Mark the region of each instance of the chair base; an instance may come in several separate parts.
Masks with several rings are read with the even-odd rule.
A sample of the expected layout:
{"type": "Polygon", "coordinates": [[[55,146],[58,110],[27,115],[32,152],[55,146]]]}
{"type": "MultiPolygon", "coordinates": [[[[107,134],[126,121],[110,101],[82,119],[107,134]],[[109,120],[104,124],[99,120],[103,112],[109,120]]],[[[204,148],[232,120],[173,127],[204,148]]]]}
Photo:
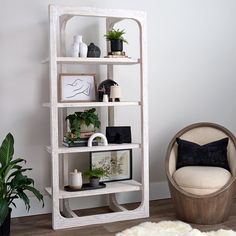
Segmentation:
{"type": "Polygon", "coordinates": [[[228,218],[231,208],[233,202],[234,192],[234,184],[232,184],[223,191],[219,193],[215,194],[211,194],[202,196],[198,196],[194,197],[182,190],[177,189],[173,186],[171,182],[169,182],[169,186],[171,194],[174,204],[176,212],[177,218],[181,220],[186,222],[198,224],[207,225],[217,224],[223,222],[228,218]]]}

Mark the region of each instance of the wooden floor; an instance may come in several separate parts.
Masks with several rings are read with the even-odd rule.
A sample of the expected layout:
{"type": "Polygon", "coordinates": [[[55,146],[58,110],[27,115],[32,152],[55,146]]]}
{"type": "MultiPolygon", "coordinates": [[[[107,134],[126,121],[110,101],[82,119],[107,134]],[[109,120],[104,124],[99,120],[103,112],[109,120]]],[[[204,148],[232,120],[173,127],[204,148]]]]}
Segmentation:
{"type": "MultiPolygon", "coordinates": [[[[170,199],[165,200],[151,201],[150,204],[150,217],[145,219],[127,221],[105,224],[101,225],[89,226],[77,228],[73,228],[64,230],[59,230],[55,231],[51,229],[51,214],[17,218],[12,219],[11,232],[11,236],[32,236],[36,236],[40,235],[49,236],[87,236],[85,235],[94,236],[100,236],[98,235],[106,236],[115,235],[116,233],[145,221],[159,222],[165,220],[176,220],[174,209],[170,199]]],[[[229,220],[221,224],[211,226],[207,225],[192,225],[192,226],[201,230],[202,231],[207,231],[216,230],[221,228],[226,229],[232,229],[236,231],[236,199],[230,215],[229,220]]],[[[90,214],[107,212],[109,210],[105,207],[97,208],[92,210],[90,214]]],[[[89,210],[84,210],[79,212],[82,214],[88,214],[89,210]]],[[[134,204],[128,204],[129,208],[134,207],[134,204]]]]}

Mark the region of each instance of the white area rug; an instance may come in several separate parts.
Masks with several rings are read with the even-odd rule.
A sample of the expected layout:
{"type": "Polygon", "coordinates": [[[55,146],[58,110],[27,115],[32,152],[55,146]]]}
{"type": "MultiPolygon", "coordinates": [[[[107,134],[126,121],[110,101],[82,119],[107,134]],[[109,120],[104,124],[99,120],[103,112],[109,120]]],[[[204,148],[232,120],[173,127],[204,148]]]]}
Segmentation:
{"type": "Polygon", "coordinates": [[[206,232],[202,232],[197,229],[193,229],[189,224],[179,221],[162,221],[158,223],[146,222],[141,224],[125,230],[115,235],[118,236],[236,236],[236,232],[231,230],[225,230],[221,229],[217,231],[206,232]]]}

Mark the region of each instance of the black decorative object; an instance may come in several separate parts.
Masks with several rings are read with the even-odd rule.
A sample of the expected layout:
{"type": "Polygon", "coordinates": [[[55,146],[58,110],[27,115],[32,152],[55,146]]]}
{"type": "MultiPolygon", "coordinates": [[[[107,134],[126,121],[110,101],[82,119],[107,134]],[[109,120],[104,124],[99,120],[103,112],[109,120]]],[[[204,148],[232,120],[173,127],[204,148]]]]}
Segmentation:
{"type": "Polygon", "coordinates": [[[103,100],[103,95],[106,94],[107,94],[110,99],[110,87],[114,85],[118,85],[114,80],[108,79],[103,81],[102,81],[98,87],[98,98],[101,103],[103,100]]]}
{"type": "Polygon", "coordinates": [[[10,234],[10,227],[11,217],[11,213],[12,209],[10,208],[9,207],[9,212],[6,218],[5,219],[5,220],[1,226],[0,224],[0,235],[3,236],[9,236],[10,234]]]}
{"type": "Polygon", "coordinates": [[[90,43],[89,47],[88,45],[88,50],[87,57],[98,57],[96,58],[100,57],[101,53],[101,52],[100,48],[93,43],[90,43]]]}
{"type": "Polygon", "coordinates": [[[125,143],[131,143],[131,127],[129,126],[117,126],[115,127],[106,127],[106,136],[109,144],[110,143],[114,143],[118,144],[125,143]]]}
{"type": "Polygon", "coordinates": [[[64,185],[64,190],[69,192],[80,191],[90,190],[104,188],[106,187],[106,184],[104,183],[99,183],[99,185],[95,187],[93,185],[92,187],[90,183],[85,183],[83,184],[81,189],[75,189],[70,187],[69,185],[65,186],[64,185]]]}
{"type": "Polygon", "coordinates": [[[227,152],[228,138],[226,138],[202,145],[197,144],[186,140],[183,140],[177,137],[176,141],[178,144],[178,153],[177,158],[176,169],[186,166],[211,166],[224,168],[228,170],[229,170],[229,166],[227,158],[227,152]]]}
{"type": "Polygon", "coordinates": [[[119,52],[117,51],[122,52],[123,50],[123,41],[119,39],[115,39],[110,41],[111,51],[114,52],[119,52]]]}

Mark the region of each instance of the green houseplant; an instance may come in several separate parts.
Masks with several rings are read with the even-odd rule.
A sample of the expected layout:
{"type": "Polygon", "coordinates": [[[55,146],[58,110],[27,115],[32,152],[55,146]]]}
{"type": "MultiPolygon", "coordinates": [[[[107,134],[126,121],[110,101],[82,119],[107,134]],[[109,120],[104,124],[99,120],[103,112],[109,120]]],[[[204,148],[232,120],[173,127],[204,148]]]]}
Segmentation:
{"type": "Polygon", "coordinates": [[[124,30],[116,29],[118,30],[113,29],[109,31],[104,36],[108,42],[109,41],[110,41],[111,51],[114,52],[122,52],[123,50],[123,42],[126,43],[128,43],[126,39],[124,38],[125,32],[124,30]]]}
{"type": "Polygon", "coordinates": [[[100,121],[97,113],[95,108],[90,108],[92,109],[85,110],[82,112],[76,112],[73,114],[68,115],[65,119],[69,121],[69,126],[70,130],[71,131],[66,134],[66,138],[68,143],[72,143],[77,140],[80,140],[80,135],[82,131],[84,131],[85,128],[90,126],[94,132],[95,128],[100,128],[100,121]]]}
{"type": "Polygon", "coordinates": [[[99,185],[99,181],[101,177],[103,177],[108,176],[108,172],[102,168],[92,168],[92,169],[85,171],[84,174],[85,176],[89,177],[90,183],[91,186],[96,187],[99,185]]]}
{"type": "Polygon", "coordinates": [[[18,158],[13,160],[14,148],[14,139],[11,133],[8,133],[4,140],[3,140],[2,144],[0,148],[0,235],[9,235],[10,231],[10,218],[11,210],[10,206],[12,205],[16,207],[14,200],[20,198],[25,204],[27,210],[31,209],[30,208],[30,202],[28,197],[25,193],[28,191],[34,194],[37,199],[44,205],[43,196],[38,190],[34,188],[34,180],[23,174],[27,171],[32,170],[31,168],[23,168],[21,163],[26,163],[25,159],[18,158]]]}

